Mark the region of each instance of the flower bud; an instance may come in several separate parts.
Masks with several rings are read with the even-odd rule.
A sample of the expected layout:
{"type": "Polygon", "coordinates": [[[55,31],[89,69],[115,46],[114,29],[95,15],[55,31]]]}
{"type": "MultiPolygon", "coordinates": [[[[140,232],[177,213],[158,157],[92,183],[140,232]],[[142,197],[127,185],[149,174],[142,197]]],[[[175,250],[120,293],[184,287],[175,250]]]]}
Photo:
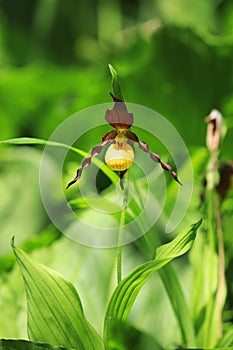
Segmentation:
{"type": "Polygon", "coordinates": [[[206,143],[207,147],[211,153],[213,153],[217,151],[219,147],[221,137],[222,127],[222,117],[221,113],[217,110],[213,109],[208,117],[205,119],[208,124],[207,130],[206,143]]]}

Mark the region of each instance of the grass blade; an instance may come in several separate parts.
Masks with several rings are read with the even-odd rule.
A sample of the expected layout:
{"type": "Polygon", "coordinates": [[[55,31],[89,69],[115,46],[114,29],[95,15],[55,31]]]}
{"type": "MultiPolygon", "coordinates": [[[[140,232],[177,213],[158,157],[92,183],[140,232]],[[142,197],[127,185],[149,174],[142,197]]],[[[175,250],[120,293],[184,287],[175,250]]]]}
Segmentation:
{"type": "MultiPolygon", "coordinates": [[[[0,144],[5,144],[26,145],[42,145],[55,147],[59,147],[66,148],[84,157],[85,158],[89,156],[90,155],[86,152],[82,150],[72,146],[62,143],[54,141],[48,141],[43,139],[26,137],[19,137],[21,138],[17,138],[5,140],[0,141],[0,144]]],[[[92,158],[92,163],[99,167],[103,172],[112,182],[115,185],[119,183],[119,178],[116,173],[115,173],[100,160],[97,158],[92,158]]]]}

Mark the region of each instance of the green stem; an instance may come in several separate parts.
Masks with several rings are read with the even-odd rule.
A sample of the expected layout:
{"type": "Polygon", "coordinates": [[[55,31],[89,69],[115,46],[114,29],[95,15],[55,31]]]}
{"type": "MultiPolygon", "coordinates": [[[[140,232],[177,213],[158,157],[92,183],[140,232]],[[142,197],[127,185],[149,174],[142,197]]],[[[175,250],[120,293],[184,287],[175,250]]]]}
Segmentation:
{"type": "Polygon", "coordinates": [[[207,208],[207,216],[208,234],[209,244],[213,251],[215,251],[216,245],[216,229],[215,220],[214,203],[215,185],[216,187],[217,178],[218,160],[217,155],[214,151],[214,153],[211,153],[210,159],[207,168],[207,178],[206,176],[207,184],[206,194],[207,208]]]}
{"type": "MultiPolygon", "coordinates": [[[[119,226],[119,230],[117,246],[117,281],[118,285],[121,282],[122,278],[122,247],[124,235],[124,230],[126,214],[127,209],[128,187],[128,172],[125,177],[126,181],[125,182],[123,202],[123,207],[121,211],[121,214],[119,226]]],[[[119,81],[118,75],[116,71],[112,66],[113,65],[109,64],[109,68],[112,78],[112,82],[111,82],[113,90],[115,96],[123,101],[124,101],[123,93],[122,92],[119,81]]]]}
{"type": "Polygon", "coordinates": [[[206,190],[207,216],[207,224],[208,240],[209,246],[212,252],[211,256],[216,255],[218,249],[218,268],[214,261],[209,261],[209,266],[210,270],[208,275],[209,295],[209,301],[206,309],[203,346],[206,347],[213,347],[222,334],[222,312],[224,296],[224,284],[225,280],[224,271],[224,251],[220,215],[217,198],[216,190],[216,186],[218,179],[218,156],[217,152],[213,152],[212,151],[207,169],[207,186],[206,190]],[[218,276],[219,283],[216,290],[216,293],[213,294],[213,280],[218,276]]]}
{"type": "Polygon", "coordinates": [[[213,206],[214,190],[209,188],[208,187],[206,191],[207,213],[207,226],[208,234],[209,246],[211,247],[212,251],[215,251],[216,241],[215,219],[214,207],[213,206]]]}
{"type": "Polygon", "coordinates": [[[124,184],[123,204],[122,211],[121,209],[121,214],[119,226],[119,230],[117,246],[117,281],[118,285],[121,281],[122,279],[122,247],[124,235],[124,230],[126,214],[127,209],[128,191],[128,174],[127,172],[125,179],[126,180],[124,184]]]}
{"type": "Polygon", "coordinates": [[[214,200],[214,204],[216,216],[216,226],[218,238],[218,242],[219,264],[219,279],[217,295],[218,318],[218,338],[220,339],[222,336],[222,314],[224,302],[224,297],[225,275],[225,260],[224,243],[222,227],[221,222],[221,217],[220,213],[218,200],[217,193],[215,193],[214,200]]]}

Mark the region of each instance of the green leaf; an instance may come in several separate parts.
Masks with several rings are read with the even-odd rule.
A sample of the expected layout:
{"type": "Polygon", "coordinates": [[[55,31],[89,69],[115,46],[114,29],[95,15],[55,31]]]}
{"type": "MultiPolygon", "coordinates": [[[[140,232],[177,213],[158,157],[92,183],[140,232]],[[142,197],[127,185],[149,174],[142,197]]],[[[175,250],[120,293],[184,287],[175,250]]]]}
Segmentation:
{"type": "Polygon", "coordinates": [[[114,94],[117,98],[122,100],[123,102],[124,100],[123,94],[122,92],[119,81],[118,75],[116,71],[112,66],[112,65],[109,64],[109,69],[112,76],[112,86],[114,94]]]}
{"type": "MultiPolygon", "coordinates": [[[[48,247],[56,240],[60,237],[61,233],[57,230],[51,225],[44,231],[40,232],[40,235],[30,236],[23,244],[22,242],[21,248],[26,252],[30,252],[34,250],[35,249],[37,250],[43,247],[48,247]]],[[[2,256],[0,256],[0,273],[4,271],[9,271],[11,270],[15,260],[11,250],[10,252],[2,256]]]]}
{"type": "Polygon", "coordinates": [[[69,349],[65,347],[61,346],[53,346],[49,344],[47,344],[36,342],[24,340],[15,340],[7,339],[3,339],[1,340],[0,341],[0,350],[71,350],[69,347],[69,349]]]}
{"type": "MultiPolygon", "coordinates": [[[[45,145],[49,146],[66,148],[84,157],[88,157],[89,155],[88,153],[82,150],[63,143],[52,141],[48,141],[43,139],[26,137],[19,137],[21,138],[17,138],[5,140],[0,141],[0,144],[10,144],[23,145],[28,144],[45,145]]],[[[115,185],[119,183],[119,177],[108,167],[100,160],[97,158],[92,158],[92,163],[99,167],[103,172],[115,185]]]]}
{"type": "Polygon", "coordinates": [[[111,320],[114,319],[126,320],[136,298],[141,288],[155,271],[161,268],[173,259],[187,252],[191,246],[195,238],[197,230],[201,223],[201,220],[190,227],[184,230],[172,241],[159,247],[156,251],[156,256],[154,260],[144,263],[135,269],[127,276],[123,279],[114,292],[108,306],[105,319],[104,338],[107,344],[108,344],[110,334],[111,320]]]}
{"type": "MultiPolygon", "coordinates": [[[[169,298],[174,311],[174,314],[179,324],[184,345],[185,344],[188,346],[196,346],[196,341],[195,336],[194,327],[190,313],[189,309],[186,302],[185,297],[176,273],[171,264],[164,266],[164,268],[159,270],[158,273],[166,290],[167,294],[169,298]]],[[[152,252],[153,247],[157,247],[161,245],[160,241],[159,236],[154,234],[154,229],[152,229],[135,242],[146,258],[148,260],[155,256],[152,252]]],[[[146,229],[142,228],[144,231],[146,229]]]]}
{"type": "Polygon", "coordinates": [[[194,347],[196,344],[195,334],[194,329],[194,325],[191,319],[191,313],[187,305],[183,291],[181,288],[179,281],[175,272],[171,264],[164,266],[164,268],[159,270],[158,272],[161,279],[165,288],[171,303],[181,331],[183,342],[188,346],[194,347]]]}
{"type": "Polygon", "coordinates": [[[205,241],[206,237],[200,235],[196,241],[191,256],[191,260],[194,270],[194,276],[193,276],[195,288],[193,290],[193,306],[192,304],[194,324],[197,331],[197,345],[206,347],[207,348],[211,348],[215,347],[217,342],[219,313],[218,315],[218,304],[216,301],[216,294],[218,286],[218,258],[216,252],[205,241]],[[205,263],[200,269],[199,256],[205,256],[205,263]]]}
{"type": "Polygon", "coordinates": [[[12,247],[21,270],[24,281],[26,291],[28,310],[28,335],[31,340],[43,342],[55,345],[60,345],[73,348],[80,350],[91,349],[95,350],[99,349],[103,350],[103,343],[100,337],[88,322],[84,316],[80,299],[75,289],[72,284],[59,275],[54,271],[44,266],[33,261],[28,255],[18,248],[14,247],[14,242],[12,242],[12,247]]]}
{"type": "Polygon", "coordinates": [[[130,324],[122,321],[118,319],[114,319],[111,323],[111,333],[109,342],[108,347],[109,350],[121,349],[128,350],[126,349],[141,350],[162,350],[162,348],[156,340],[150,335],[144,332],[137,329],[130,324]]]}
{"type": "Polygon", "coordinates": [[[230,325],[229,323],[228,328],[225,332],[222,337],[217,344],[217,348],[223,349],[221,348],[227,348],[229,349],[230,347],[233,348],[233,328],[231,323],[230,325]]]}

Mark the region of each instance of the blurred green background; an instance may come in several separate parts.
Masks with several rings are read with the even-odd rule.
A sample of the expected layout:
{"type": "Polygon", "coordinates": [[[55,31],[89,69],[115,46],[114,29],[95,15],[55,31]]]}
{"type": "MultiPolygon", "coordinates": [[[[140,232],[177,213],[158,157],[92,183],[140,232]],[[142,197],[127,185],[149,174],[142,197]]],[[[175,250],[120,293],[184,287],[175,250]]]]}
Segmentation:
{"type": "MultiPolygon", "coordinates": [[[[206,127],[204,119],[213,108],[218,108],[223,114],[228,131],[221,148],[221,161],[232,159],[233,115],[233,2],[229,0],[140,0],[133,1],[113,0],[84,1],[71,0],[1,0],[0,5],[0,139],[27,136],[47,139],[58,125],[69,116],[83,108],[110,101],[111,81],[108,64],[112,64],[118,72],[126,101],[150,107],[166,117],[177,129],[191,153],[197,150],[204,150],[206,127]]],[[[95,324],[101,323],[100,310],[104,309],[107,296],[103,297],[98,307],[91,304],[97,292],[99,296],[106,288],[99,280],[109,281],[114,262],[114,252],[90,252],[88,248],[79,248],[60,235],[49,222],[41,203],[38,182],[38,172],[41,153],[40,147],[2,146],[0,150],[0,191],[1,195],[0,212],[1,295],[0,302],[0,337],[16,337],[25,335],[25,307],[23,303],[23,288],[16,288],[15,283],[17,271],[6,272],[11,269],[10,237],[16,234],[16,243],[24,244],[25,250],[32,251],[46,263],[63,273],[75,283],[81,279],[82,288],[81,295],[86,301],[89,319],[95,324]],[[90,292],[90,282],[86,278],[86,273],[93,268],[97,269],[98,280],[94,281],[90,292]],[[64,251],[70,251],[69,259],[64,259],[64,251]],[[102,266],[109,265],[109,270],[103,271],[102,266]]],[[[102,133],[97,141],[87,137],[83,148],[87,150],[101,139],[102,133]]],[[[77,155],[70,155],[71,165],[73,171],[77,166],[77,155]]],[[[195,174],[201,173],[206,165],[195,160],[199,167],[195,174]]],[[[134,266],[134,258],[128,260],[126,270],[134,266]]],[[[171,338],[177,332],[170,328],[171,338]]],[[[164,304],[159,301],[156,305],[163,308],[164,304]]],[[[152,320],[148,318],[145,323],[149,326],[152,320]]],[[[171,318],[168,311],[166,319],[171,318]]]]}
{"type": "Polygon", "coordinates": [[[21,1],[20,6],[16,0],[2,0],[0,12],[0,30],[1,84],[0,88],[1,124],[1,138],[6,138],[23,135],[48,138],[50,134],[63,119],[80,109],[94,104],[109,101],[110,79],[107,64],[111,62],[120,74],[122,87],[127,101],[145,105],[158,111],[174,123],[188,145],[203,144],[205,129],[201,123],[212,108],[219,108],[226,117],[232,116],[233,52],[233,5],[231,1],[209,0],[184,0],[108,1],[100,0],[96,2],[89,0],[83,2],[74,0],[62,1],[55,0],[21,1]]]}

